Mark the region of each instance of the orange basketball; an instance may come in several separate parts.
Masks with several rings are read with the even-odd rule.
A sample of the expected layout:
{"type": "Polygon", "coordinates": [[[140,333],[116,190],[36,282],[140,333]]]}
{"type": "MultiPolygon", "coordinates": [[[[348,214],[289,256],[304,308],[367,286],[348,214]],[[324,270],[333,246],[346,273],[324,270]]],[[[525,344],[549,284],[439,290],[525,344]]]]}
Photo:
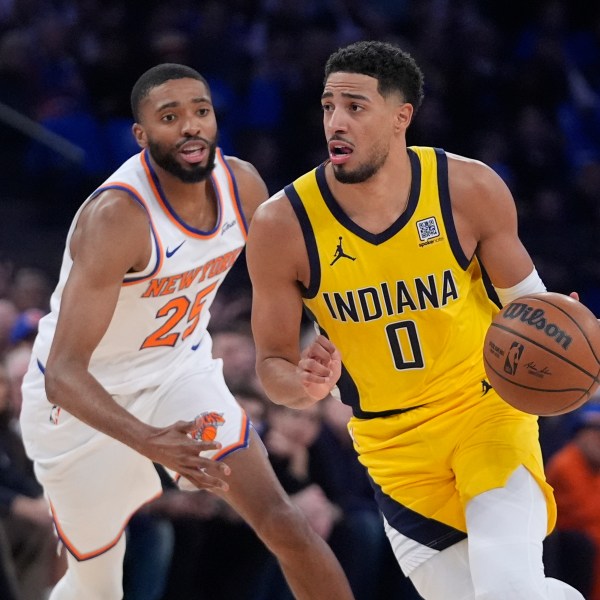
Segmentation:
{"type": "Polygon", "coordinates": [[[600,386],[600,325],[594,314],[585,306],[569,296],[551,292],[545,292],[521,297],[505,306],[494,318],[485,337],[483,353],[486,372],[491,385],[505,401],[521,411],[542,416],[556,415],[569,412],[583,405],[600,386]]]}
{"type": "Polygon", "coordinates": [[[216,438],[217,434],[217,430],[216,427],[212,426],[208,425],[210,426],[205,426],[201,433],[201,437],[202,441],[212,441],[216,438]]]}

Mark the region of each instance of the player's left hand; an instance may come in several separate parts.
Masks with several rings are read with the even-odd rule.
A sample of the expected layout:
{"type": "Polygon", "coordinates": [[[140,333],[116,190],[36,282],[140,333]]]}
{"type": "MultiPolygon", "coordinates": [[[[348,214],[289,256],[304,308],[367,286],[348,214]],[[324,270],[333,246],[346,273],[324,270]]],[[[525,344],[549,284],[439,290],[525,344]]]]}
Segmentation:
{"type": "Polygon", "coordinates": [[[153,461],[162,465],[189,481],[195,488],[202,489],[228,491],[229,487],[226,478],[232,470],[224,462],[205,457],[202,453],[207,451],[220,449],[221,445],[217,440],[207,441],[193,438],[193,434],[197,428],[196,420],[191,421],[179,421],[168,426],[160,428],[152,428],[152,434],[144,438],[144,447],[139,451],[153,461]]]}
{"type": "Polygon", "coordinates": [[[303,387],[307,395],[316,400],[321,400],[327,397],[341,376],[341,355],[333,343],[323,335],[319,335],[302,352],[298,367],[303,387]]]}

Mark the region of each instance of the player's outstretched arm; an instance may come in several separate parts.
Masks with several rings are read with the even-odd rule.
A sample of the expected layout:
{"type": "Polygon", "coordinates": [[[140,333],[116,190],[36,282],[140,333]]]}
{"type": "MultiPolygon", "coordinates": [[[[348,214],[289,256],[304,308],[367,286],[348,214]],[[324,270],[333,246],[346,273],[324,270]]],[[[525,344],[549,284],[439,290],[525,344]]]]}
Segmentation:
{"type": "Polygon", "coordinates": [[[140,421],[118,405],[88,370],[91,356],[107,329],[112,317],[125,272],[143,269],[150,259],[150,237],[148,219],[145,211],[130,198],[121,192],[109,191],[93,201],[82,211],[69,248],[74,263],[63,293],[57,327],[45,370],[46,391],[50,403],[58,405],[88,425],[126,444],[147,457],[179,473],[202,487],[225,486],[221,479],[227,467],[197,456],[201,450],[215,448],[215,444],[196,441],[185,435],[194,428],[194,423],[178,423],[163,429],[152,427],[140,421]]]}
{"type": "Polygon", "coordinates": [[[300,354],[300,333],[302,313],[301,285],[308,283],[308,261],[300,227],[291,206],[281,192],[261,206],[256,212],[249,233],[246,257],[253,288],[252,326],[257,352],[257,372],[268,396],[273,402],[299,408],[309,405],[326,397],[337,382],[340,374],[340,362],[339,355],[329,340],[320,337],[300,354]]]}

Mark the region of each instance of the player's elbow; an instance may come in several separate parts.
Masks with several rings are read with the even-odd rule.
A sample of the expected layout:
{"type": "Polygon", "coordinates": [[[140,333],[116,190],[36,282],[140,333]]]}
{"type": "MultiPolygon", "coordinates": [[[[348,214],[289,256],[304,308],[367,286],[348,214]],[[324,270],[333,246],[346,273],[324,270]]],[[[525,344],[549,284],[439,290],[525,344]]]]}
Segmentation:
{"type": "Polygon", "coordinates": [[[71,378],[71,366],[65,363],[59,358],[50,358],[48,361],[44,370],[44,378],[46,395],[49,403],[55,405],[62,406],[67,395],[67,391],[69,387],[68,382],[71,378]]]}
{"type": "Polygon", "coordinates": [[[60,405],[60,397],[61,381],[60,372],[52,364],[48,364],[45,369],[44,374],[44,381],[47,400],[51,404],[60,405]]]}

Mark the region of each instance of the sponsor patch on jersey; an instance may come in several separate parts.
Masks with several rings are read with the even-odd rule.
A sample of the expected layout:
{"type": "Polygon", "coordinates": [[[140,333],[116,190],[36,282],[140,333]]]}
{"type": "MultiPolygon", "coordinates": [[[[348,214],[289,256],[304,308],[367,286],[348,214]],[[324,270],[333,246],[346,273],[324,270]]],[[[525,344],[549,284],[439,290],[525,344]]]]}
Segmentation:
{"type": "Polygon", "coordinates": [[[426,241],[440,236],[438,225],[435,217],[430,217],[425,219],[417,221],[416,224],[418,230],[418,234],[421,241],[426,241]]]}

